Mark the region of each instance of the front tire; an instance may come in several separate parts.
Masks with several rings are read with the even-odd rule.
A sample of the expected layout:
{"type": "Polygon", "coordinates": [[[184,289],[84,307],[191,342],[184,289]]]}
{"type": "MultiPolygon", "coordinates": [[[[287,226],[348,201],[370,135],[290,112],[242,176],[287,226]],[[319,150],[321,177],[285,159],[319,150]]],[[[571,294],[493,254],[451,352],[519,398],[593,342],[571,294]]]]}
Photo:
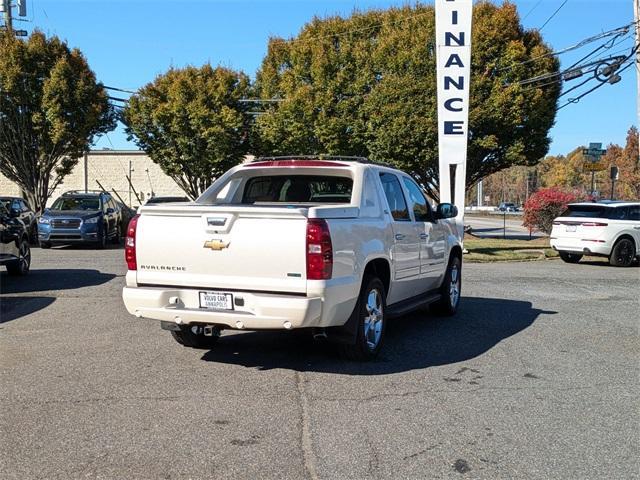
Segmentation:
{"type": "Polygon", "coordinates": [[[461,293],[461,259],[456,255],[451,255],[448,267],[441,288],[441,299],[433,304],[433,310],[438,314],[444,316],[451,316],[456,313],[459,305],[461,293]]]}
{"type": "Polygon", "coordinates": [[[116,245],[119,245],[121,241],[121,230],[119,226],[115,229],[114,235],[112,238],[112,243],[116,245]]]}
{"type": "Polygon", "coordinates": [[[100,249],[105,249],[107,245],[107,235],[108,237],[107,227],[103,225],[103,227],[101,231],[101,236],[98,242],[97,247],[100,249]]]}
{"type": "Polygon", "coordinates": [[[171,331],[171,334],[178,343],[186,347],[201,349],[209,349],[213,347],[218,340],[220,335],[220,330],[215,328],[213,336],[205,336],[203,332],[203,326],[193,325],[194,326],[186,325],[179,331],[171,331]]]}
{"type": "Polygon", "coordinates": [[[378,354],[382,347],[386,326],[386,293],[382,281],[376,277],[365,277],[354,313],[357,317],[357,326],[355,343],[342,345],[342,353],[348,359],[360,361],[368,361],[374,359],[378,354]]]}
{"type": "Polygon", "coordinates": [[[560,251],[559,254],[560,258],[565,262],[574,264],[579,262],[583,256],[582,254],[572,253],[564,251],[560,251]]]}
{"type": "Polygon", "coordinates": [[[610,265],[620,267],[628,267],[632,265],[635,255],[635,246],[632,240],[626,238],[622,238],[614,245],[609,260],[610,265]]]}
{"type": "Polygon", "coordinates": [[[24,236],[20,242],[18,255],[18,259],[7,264],[7,271],[9,275],[16,276],[22,276],[28,273],[30,268],[31,254],[28,238],[25,237],[24,236]]]}

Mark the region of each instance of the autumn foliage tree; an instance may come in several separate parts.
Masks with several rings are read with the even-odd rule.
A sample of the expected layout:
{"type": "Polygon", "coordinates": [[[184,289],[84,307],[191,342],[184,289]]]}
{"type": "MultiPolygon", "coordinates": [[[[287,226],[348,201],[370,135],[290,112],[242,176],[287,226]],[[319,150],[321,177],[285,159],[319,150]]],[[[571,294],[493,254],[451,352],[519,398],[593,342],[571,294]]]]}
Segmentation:
{"type": "Polygon", "coordinates": [[[54,190],[72,170],[84,153],[88,151],[95,136],[115,128],[115,117],[104,88],[97,81],[80,50],[69,48],[66,43],[54,36],[48,38],[37,30],[25,41],[18,39],[11,33],[0,31],[0,172],[22,189],[34,210],[42,211],[45,207],[47,200],[54,190]]]}
{"type": "MultiPolygon", "coordinates": [[[[256,120],[260,151],[271,154],[289,154],[293,153],[359,155],[389,162],[414,174],[435,197],[438,189],[438,169],[435,40],[435,15],[433,5],[419,5],[355,13],[349,17],[315,18],[293,39],[271,38],[268,51],[257,76],[257,89],[262,98],[282,100],[256,120]]],[[[467,185],[471,185],[488,175],[513,165],[533,165],[547,152],[550,141],[547,134],[554,121],[559,88],[557,83],[540,88],[519,85],[517,81],[537,75],[557,72],[559,67],[556,58],[546,55],[551,51],[537,30],[526,30],[521,25],[515,5],[508,3],[498,6],[489,2],[479,2],[474,7],[473,18],[467,185]]]]}
{"type": "Polygon", "coordinates": [[[249,79],[245,74],[221,67],[213,67],[207,64],[201,67],[172,68],[142,88],[131,97],[122,115],[129,137],[183,189],[192,200],[196,198],[222,173],[242,161],[250,146],[249,132],[251,118],[247,111],[247,105],[239,101],[248,95],[250,86],[249,79]]]}
{"type": "Polygon", "coordinates": [[[553,220],[561,214],[566,209],[566,205],[577,200],[581,197],[577,192],[564,191],[557,188],[552,187],[542,189],[531,195],[525,203],[524,208],[523,225],[533,230],[538,230],[548,234],[551,232],[553,220]]]}

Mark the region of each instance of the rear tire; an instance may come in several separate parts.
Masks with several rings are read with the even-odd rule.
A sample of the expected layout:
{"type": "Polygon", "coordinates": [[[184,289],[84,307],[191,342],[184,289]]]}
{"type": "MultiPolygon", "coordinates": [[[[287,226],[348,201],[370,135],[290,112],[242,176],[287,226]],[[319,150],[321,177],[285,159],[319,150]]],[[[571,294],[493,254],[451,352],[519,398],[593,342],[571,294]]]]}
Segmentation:
{"type": "Polygon", "coordinates": [[[26,236],[21,239],[19,247],[18,259],[6,264],[8,274],[14,276],[21,276],[25,275],[29,272],[31,257],[31,253],[28,239],[26,236]]]}
{"type": "Polygon", "coordinates": [[[560,258],[565,262],[574,264],[579,262],[583,256],[582,254],[572,253],[564,251],[560,251],[559,254],[560,258]]]}
{"type": "Polygon", "coordinates": [[[635,255],[635,246],[633,240],[626,238],[622,238],[616,242],[612,250],[609,260],[610,265],[618,267],[628,267],[632,265],[635,255]]]}
{"type": "Polygon", "coordinates": [[[177,342],[186,347],[201,349],[209,349],[213,347],[219,338],[220,334],[220,330],[215,328],[213,336],[206,336],[204,335],[202,326],[191,326],[187,325],[182,327],[181,331],[171,331],[171,334],[177,342]]]}
{"type": "Polygon", "coordinates": [[[351,360],[362,361],[368,361],[374,359],[378,354],[382,347],[386,326],[386,293],[382,281],[376,277],[365,277],[359,296],[354,313],[357,317],[357,326],[355,343],[347,344],[341,346],[343,356],[351,360]]]}
{"type": "Polygon", "coordinates": [[[461,293],[461,269],[462,267],[460,258],[456,255],[451,255],[448,267],[441,288],[441,299],[432,305],[433,311],[437,314],[444,316],[451,316],[456,313],[459,305],[461,293]]]}

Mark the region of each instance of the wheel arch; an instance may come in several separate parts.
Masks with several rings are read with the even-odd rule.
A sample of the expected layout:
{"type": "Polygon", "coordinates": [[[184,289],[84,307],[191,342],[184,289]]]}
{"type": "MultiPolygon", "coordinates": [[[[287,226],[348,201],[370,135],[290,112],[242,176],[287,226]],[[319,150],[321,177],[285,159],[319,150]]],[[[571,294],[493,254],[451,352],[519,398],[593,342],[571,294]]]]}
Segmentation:
{"type": "Polygon", "coordinates": [[[383,257],[379,257],[368,260],[364,269],[361,284],[367,276],[374,275],[380,278],[384,286],[386,295],[388,294],[391,280],[391,269],[389,261],[383,257]]]}
{"type": "Polygon", "coordinates": [[[635,255],[637,255],[640,253],[639,246],[636,242],[632,235],[628,233],[622,233],[617,237],[613,243],[612,250],[613,252],[613,249],[621,240],[626,239],[630,240],[634,246],[635,251],[635,255]]]}

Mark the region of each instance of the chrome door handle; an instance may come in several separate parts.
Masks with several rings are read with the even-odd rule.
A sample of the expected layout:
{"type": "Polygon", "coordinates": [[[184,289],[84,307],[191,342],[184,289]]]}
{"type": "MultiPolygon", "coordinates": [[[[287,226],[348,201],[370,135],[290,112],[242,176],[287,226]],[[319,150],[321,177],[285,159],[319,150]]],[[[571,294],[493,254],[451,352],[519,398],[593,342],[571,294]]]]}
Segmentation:
{"type": "Polygon", "coordinates": [[[403,234],[395,234],[395,239],[398,240],[403,240],[405,237],[405,235],[403,234]]]}
{"type": "Polygon", "coordinates": [[[632,228],[636,229],[640,229],[640,226],[635,226],[632,228]]]}
{"type": "Polygon", "coordinates": [[[425,233],[422,233],[419,235],[420,239],[426,239],[430,236],[429,235],[425,233]]]}

